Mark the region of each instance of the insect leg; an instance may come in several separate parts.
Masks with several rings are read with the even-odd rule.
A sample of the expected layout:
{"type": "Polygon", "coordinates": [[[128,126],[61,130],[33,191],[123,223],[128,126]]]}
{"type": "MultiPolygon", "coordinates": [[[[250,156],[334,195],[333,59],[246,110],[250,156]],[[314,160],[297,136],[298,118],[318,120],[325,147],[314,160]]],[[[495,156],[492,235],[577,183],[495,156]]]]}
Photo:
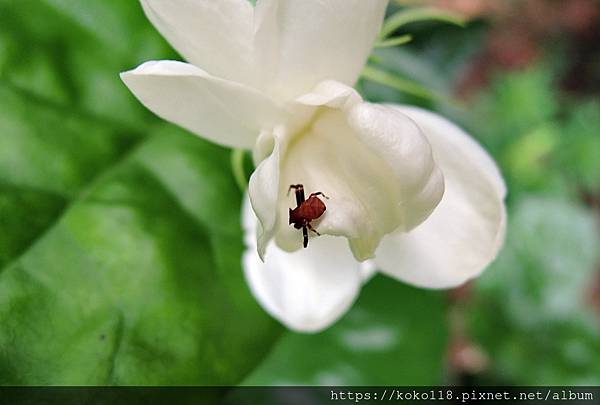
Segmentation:
{"type": "Polygon", "coordinates": [[[322,196],[326,199],[328,199],[330,198],[321,192],[315,192],[317,193],[312,193],[309,197],[309,198],[312,197],[322,196]]]}
{"type": "Polygon", "coordinates": [[[307,248],[308,244],[308,236],[307,227],[305,226],[301,229],[303,229],[303,244],[304,248],[307,248]]]}
{"type": "Polygon", "coordinates": [[[307,226],[310,230],[316,234],[316,235],[321,236],[321,235],[317,230],[313,228],[311,224],[309,224],[311,223],[307,224],[307,226]]]}

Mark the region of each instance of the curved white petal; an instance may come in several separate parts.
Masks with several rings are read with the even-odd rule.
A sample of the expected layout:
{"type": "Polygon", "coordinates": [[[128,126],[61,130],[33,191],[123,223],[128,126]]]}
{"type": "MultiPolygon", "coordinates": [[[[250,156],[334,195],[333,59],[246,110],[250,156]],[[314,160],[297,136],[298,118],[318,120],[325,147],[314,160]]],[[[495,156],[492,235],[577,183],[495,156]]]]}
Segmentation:
{"type": "Polygon", "coordinates": [[[230,80],[248,84],[252,82],[254,74],[254,61],[252,52],[254,31],[253,26],[253,8],[248,0],[141,0],[146,15],[163,36],[169,41],[186,60],[215,76],[230,80]]]}
{"type": "Polygon", "coordinates": [[[277,204],[280,187],[281,156],[285,153],[285,144],[282,140],[285,134],[283,127],[278,127],[272,133],[268,132],[263,132],[259,138],[254,152],[255,156],[255,160],[261,162],[257,167],[250,179],[248,189],[250,202],[255,214],[259,219],[257,227],[257,249],[260,259],[264,260],[266,248],[269,243],[274,236],[277,226],[278,217],[277,212],[277,204]]]}
{"type": "Polygon", "coordinates": [[[431,288],[447,288],[457,286],[480,274],[495,257],[503,244],[506,227],[506,213],[504,201],[506,188],[500,172],[492,159],[469,135],[447,120],[433,113],[410,107],[397,107],[398,110],[412,118],[422,128],[432,147],[435,159],[443,172],[446,182],[446,190],[441,202],[428,219],[409,233],[395,233],[384,238],[377,251],[375,261],[384,273],[417,286],[431,288]]]}
{"type": "Polygon", "coordinates": [[[296,102],[303,105],[317,107],[324,106],[336,109],[347,110],[362,102],[362,98],[354,88],[345,85],[339,82],[331,80],[328,80],[321,82],[310,92],[296,99],[296,102]]]}
{"type": "Polygon", "coordinates": [[[439,203],[444,192],[444,179],[432,153],[431,146],[421,130],[414,121],[395,108],[389,106],[367,103],[357,105],[352,110],[349,117],[350,125],[358,135],[359,139],[383,160],[387,163],[398,180],[396,185],[400,194],[397,208],[401,217],[400,229],[406,231],[410,230],[425,220],[439,203]]]}
{"type": "Polygon", "coordinates": [[[252,210],[246,202],[243,215],[247,249],[243,258],[245,275],[252,292],[267,312],[291,329],[304,332],[315,332],[326,328],[342,316],[351,306],[358,294],[364,277],[368,279],[368,270],[363,270],[361,264],[355,261],[342,238],[324,237],[314,242],[311,248],[293,253],[284,252],[272,243],[267,248],[268,253],[265,262],[261,261],[257,253],[255,236],[257,221],[252,210]]]}
{"type": "Polygon", "coordinates": [[[255,23],[256,27],[255,50],[258,60],[263,61],[262,79],[263,87],[275,97],[286,100],[294,99],[305,93],[322,81],[330,79],[352,86],[358,78],[366,62],[382,24],[388,0],[259,0],[256,7],[255,23]]]}
{"type": "MultiPolygon", "coordinates": [[[[287,193],[290,184],[303,184],[307,195],[314,192],[323,192],[329,199],[322,198],[328,210],[311,224],[322,234],[347,237],[356,260],[363,261],[372,257],[382,237],[398,228],[410,229],[424,219],[440,201],[444,187],[443,179],[433,160],[429,144],[412,120],[392,108],[358,102],[344,111],[327,108],[319,109],[310,126],[278,151],[278,164],[263,162],[261,167],[280,170],[277,179],[279,186],[277,199],[268,201],[269,208],[257,213],[262,223],[276,226],[267,236],[274,237],[279,248],[292,252],[302,248],[302,233],[288,224],[288,209],[295,207],[294,196],[287,193]],[[262,215],[274,215],[275,206],[278,217],[273,220],[264,220],[262,215]]],[[[254,201],[266,198],[267,194],[259,192],[250,185],[250,198],[254,201]]],[[[355,94],[348,93],[348,100],[334,99],[336,104],[347,106],[355,94]]],[[[274,179],[276,175],[256,172],[254,178],[274,179]]],[[[273,188],[267,198],[274,198],[273,188]]],[[[323,101],[331,101],[332,97],[325,97],[323,101]]]]}
{"type": "Polygon", "coordinates": [[[120,74],[121,78],[138,99],[158,116],[181,126],[196,134],[221,145],[242,148],[252,148],[261,129],[271,127],[282,118],[283,112],[275,102],[254,90],[240,84],[217,78],[192,65],[174,61],[158,61],[145,63],[134,70],[120,74]]]}

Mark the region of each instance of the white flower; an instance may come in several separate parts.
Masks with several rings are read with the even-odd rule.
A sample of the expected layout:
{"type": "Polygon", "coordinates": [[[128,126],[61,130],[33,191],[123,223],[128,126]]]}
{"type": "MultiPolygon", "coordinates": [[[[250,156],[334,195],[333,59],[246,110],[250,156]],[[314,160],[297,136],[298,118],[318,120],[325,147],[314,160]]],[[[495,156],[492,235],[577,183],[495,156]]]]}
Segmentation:
{"type": "Polygon", "coordinates": [[[145,11],[156,27],[191,64],[172,61],[148,62],[121,77],[141,102],[158,115],[216,143],[231,147],[252,149],[257,168],[251,178],[244,219],[248,249],[244,256],[244,270],[253,293],[268,312],[292,329],[315,332],[331,324],[349,308],[364,283],[376,268],[393,277],[421,287],[444,288],[456,286],[480,274],[496,255],[503,242],[505,229],[505,186],[496,165],[484,150],[463,131],[435,114],[415,108],[365,103],[352,87],[363,69],[383,20],[388,0],[259,0],[254,9],[247,0],[141,0],[145,11]],[[325,215],[312,223],[323,236],[312,238],[308,249],[302,249],[302,232],[288,225],[288,209],[295,206],[294,196],[287,196],[288,185],[302,183],[308,193],[320,191],[327,195],[325,215]]]}

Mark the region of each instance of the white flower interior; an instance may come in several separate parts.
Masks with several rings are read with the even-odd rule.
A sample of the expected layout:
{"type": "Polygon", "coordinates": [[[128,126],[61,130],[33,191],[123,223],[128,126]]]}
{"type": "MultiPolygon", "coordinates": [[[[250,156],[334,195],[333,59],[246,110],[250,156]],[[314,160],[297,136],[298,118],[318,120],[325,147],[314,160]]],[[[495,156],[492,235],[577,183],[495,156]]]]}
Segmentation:
{"type": "Polygon", "coordinates": [[[264,134],[258,142],[259,160],[266,155],[264,149],[271,149],[270,153],[259,165],[251,180],[249,192],[251,201],[261,223],[258,238],[259,253],[263,256],[267,245],[273,237],[280,249],[291,252],[302,248],[302,233],[288,224],[288,208],[295,208],[295,198],[287,193],[291,184],[303,184],[307,195],[314,192],[323,192],[329,199],[324,200],[328,210],[312,225],[323,235],[342,236],[348,239],[350,247],[356,259],[362,261],[372,257],[383,236],[397,230],[408,231],[423,221],[441,200],[444,188],[443,176],[435,164],[429,143],[416,124],[406,116],[386,106],[363,103],[356,92],[339,83],[329,82],[318,85],[314,92],[301,98],[302,102],[311,104],[315,110],[304,125],[295,125],[296,131],[281,126],[269,134],[264,134]]]}

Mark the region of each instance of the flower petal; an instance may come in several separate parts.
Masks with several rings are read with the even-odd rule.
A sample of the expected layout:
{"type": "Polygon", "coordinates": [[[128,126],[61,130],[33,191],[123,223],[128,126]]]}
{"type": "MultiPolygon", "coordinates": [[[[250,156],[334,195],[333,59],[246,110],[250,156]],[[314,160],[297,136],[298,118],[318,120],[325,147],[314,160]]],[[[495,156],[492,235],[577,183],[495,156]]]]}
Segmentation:
{"type": "Polygon", "coordinates": [[[358,78],[366,62],[382,24],[388,0],[259,0],[256,9],[255,23],[256,27],[255,50],[259,59],[263,61],[263,88],[268,88],[268,93],[279,99],[292,100],[309,91],[322,80],[332,79],[352,86],[358,78]]]}
{"type": "MultiPolygon", "coordinates": [[[[280,203],[280,191],[287,185],[281,183],[281,159],[286,156],[290,140],[298,130],[302,133],[302,128],[307,126],[320,106],[326,106],[337,109],[347,110],[363,101],[360,95],[352,88],[335,81],[326,81],[317,85],[313,91],[298,99],[293,108],[295,114],[293,114],[294,120],[288,121],[287,126],[281,126],[262,132],[256,143],[253,153],[257,168],[250,178],[249,187],[249,197],[255,213],[259,220],[258,232],[257,236],[259,258],[264,259],[266,247],[280,227],[279,225],[280,217],[278,210],[280,203]]],[[[287,218],[283,218],[283,222],[287,225],[287,218]]]]}
{"type": "Polygon", "coordinates": [[[253,69],[254,65],[252,50],[252,45],[254,32],[253,25],[253,8],[248,0],[220,0],[216,1],[198,0],[141,0],[142,5],[149,19],[160,32],[177,50],[188,61],[215,76],[242,83],[251,84],[254,73],[253,69]]]}
{"type": "Polygon", "coordinates": [[[342,238],[324,237],[314,242],[311,248],[293,253],[284,252],[272,243],[268,246],[268,253],[265,263],[257,256],[255,235],[257,220],[247,203],[243,214],[247,249],[243,258],[245,275],[253,293],[265,310],[288,327],[297,331],[314,332],[324,329],[341,317],[351,306],[358,294],[362,284],[364,272],[361,268],[361,264],[355,261],[342,238]]]}
{"type": "Polygon", "coordinates": [[[432,154],[431,146],[420,128],[408,117],[398,110],[389,106],[367,103],[362,103],[352,109],[349,119],[350,125],[356,132],[360,140],[388,164],[398,179],[397,187],[401,195],[398,208],[401,216],[400,228],[406,231],[413,228],[425,220],[438,205],[444,192],[444,181],[442,173],[439,169],[432,154]]]}
{"type": "Polygon", "coordinates": [[[255,157],[255,161],[261,161],[250,178],[248,190],[251,204],[255,214],[259,220],[257,227],[257,249],[260,259],[264,260],[266,248],[273,237],[277,227],[277,204],[280,185],[280,171],[282,150],[285,146],[282,142],[284,131],[283,127],[278,127],[272,133],[266,132],[261,133],[254,151],[255,157]]]}
{"type": "Polygon", "coordinates": [[[292,140],[280,162],[281,169],[275,238],[277,245],[288,252],[300,249],[302,245],[302,233],[288,225],[288,209],[295,206],[294,196],[286,196],[290,184],[303,184],[307,195],[314,192],[323,192],[329,199],[324,199],[327,209],[323,216],[311,224],[322,234],[347,237],[356,260],[363,261],[372,257],[382,237],[398,228],[409,229],[425,219],[441,199],[444,187],[443,179],[433,160],[429,144],[412,120],[392,108],[365,103],[359,103],[345,111],[327,108],[318,111],[310,128],[292,140]]]}
{"type": "Polygon", "coordinates": [[[146,62],[134,70],[120,74],[121,78],[138,99],[148,108],[162,118],[177,124],[196,134],[221,145],[243,148],[252,148],[261,129],[275,125],[283,114],[282,110],[270,99],[252,89],[236,83],[213,77],[202,70],[192,65],[174,61],[146,62]]]}
{"type": "Polygon", "coordinates": [[[432,147],[435,160],[443,171],[446,182],[446,191],[440,204],[427,220],[409,233],[395,233],[384,238],[377,252],[375,261],[384,273],[416,286],[432,288],[447,288],[457,286],[480,274],[495,257],[503,243],[506,227],[506,212],[504,202],[506,187],[499,171],[491,157],[467,134],[449,121],[433,113],[410,107],[398,107],[397,110],[409,116],[422,128],[432,147]]]}
{"type": "Polygon", "coordinates": [[[354,88],[345,85],[339,82],[331,80],[327,80],[322,82],[321,82],[314,88],[312,92],[306,94],[296,100],[297,103],[308,106],[315,106],[313,107],[325,106],[336,109],[347,110],[362,102],[362,98],[354,88]]]}

